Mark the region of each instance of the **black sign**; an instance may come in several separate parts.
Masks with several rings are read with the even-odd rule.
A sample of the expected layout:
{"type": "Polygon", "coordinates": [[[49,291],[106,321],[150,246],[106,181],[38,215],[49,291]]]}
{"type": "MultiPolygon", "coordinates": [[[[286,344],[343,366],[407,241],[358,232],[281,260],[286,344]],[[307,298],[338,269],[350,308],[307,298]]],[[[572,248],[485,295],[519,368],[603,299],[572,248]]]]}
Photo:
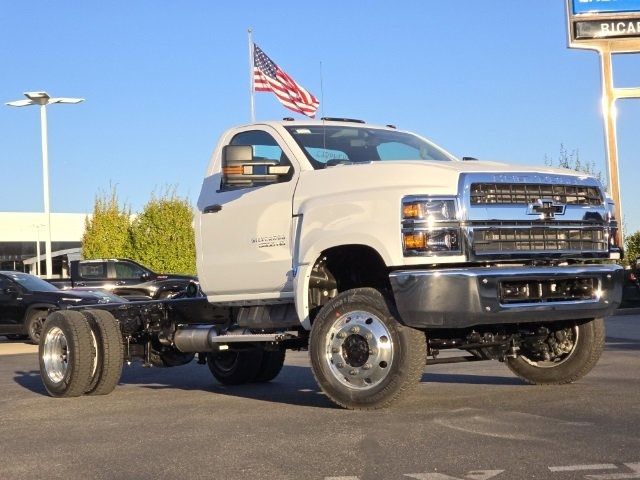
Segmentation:
{"type": "Polygon", "coordinates": [[[586,21],[574,21],[574,38],[577,40],[596,39],[640,37],[640,17],[633,19],[614,19],[586,21]]]}

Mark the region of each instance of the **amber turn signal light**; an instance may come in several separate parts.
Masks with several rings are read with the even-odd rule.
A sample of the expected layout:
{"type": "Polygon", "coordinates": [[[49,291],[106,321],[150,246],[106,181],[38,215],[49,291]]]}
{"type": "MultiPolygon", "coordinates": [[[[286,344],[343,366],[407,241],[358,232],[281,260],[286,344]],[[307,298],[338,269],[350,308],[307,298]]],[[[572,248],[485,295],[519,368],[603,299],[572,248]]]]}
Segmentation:
{"type": "Polygon", "coordinates": [[[421,203],[408,203],[403,206],[403,217],[406,219],[418,219],[422,218],[423,214],[423,209],[421,203]]]}
{"type": "Polygon", "coordinates": [[[417,232],[413,233],[404,233],[404,245],[406,250],[420,250],[426,248],[426,235],[422,232],[417,232]]]}

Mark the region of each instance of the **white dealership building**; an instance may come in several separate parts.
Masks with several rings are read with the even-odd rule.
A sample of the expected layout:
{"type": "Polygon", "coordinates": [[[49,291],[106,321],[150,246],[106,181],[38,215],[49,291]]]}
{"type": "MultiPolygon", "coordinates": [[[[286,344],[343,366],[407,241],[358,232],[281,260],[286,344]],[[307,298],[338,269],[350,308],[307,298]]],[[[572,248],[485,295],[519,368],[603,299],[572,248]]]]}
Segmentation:
{"type": "MultiPolygon", "coordinates": [[[[47,221],[44,213],[21,212],[0,212],[0,270],[15,270],[24,271],[35,274],[39,272],[45,274],[45,243],[47,236],[47,221]],[[38,244],[40,255],[38,263],[38,244]]],[[[81,213],[51,213],[51,233],[54,276],[65,275],[68,261],[79,257],[82,237],[85,226],[85,220],[89,215],[81,213]]]]}

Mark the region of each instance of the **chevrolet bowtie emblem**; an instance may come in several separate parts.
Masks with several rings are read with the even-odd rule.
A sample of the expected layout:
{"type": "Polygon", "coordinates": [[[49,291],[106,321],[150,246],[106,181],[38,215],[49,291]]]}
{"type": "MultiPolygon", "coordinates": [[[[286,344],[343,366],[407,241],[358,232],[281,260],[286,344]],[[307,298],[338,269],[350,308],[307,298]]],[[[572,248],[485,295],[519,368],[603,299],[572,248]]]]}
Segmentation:
{"type": "Polygon", "coordinates": [[[563,204],[557,203],[550,199],[538,199],[537,201],[528,205],[527,214],[532,215],[539,215],[541,220],[547,220],[555,218],[555,215],[563,215],[565,212],[565,205],[563,204]]]}

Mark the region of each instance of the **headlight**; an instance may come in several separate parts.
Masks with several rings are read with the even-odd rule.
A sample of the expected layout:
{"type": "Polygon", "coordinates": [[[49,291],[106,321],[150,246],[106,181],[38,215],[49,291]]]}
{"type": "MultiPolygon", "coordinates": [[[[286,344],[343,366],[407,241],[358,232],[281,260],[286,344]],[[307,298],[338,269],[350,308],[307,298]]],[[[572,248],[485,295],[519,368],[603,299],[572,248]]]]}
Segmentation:
{"type": "Polygon", "coordinates": [[[436,198],[411,196],[403,198],[402,205],[402,234],[403,250],[405,255],[461,254],[460,229],[455,198],[436,198]]]}
{"type": "Polygon", "coordinates": [[[442,222],[447,222],[456,221],[456,208],[454,199],[426,199],[420,200],[406,199],[403,202],[403,220],[423,220],[429,223],[442,222]]]}

